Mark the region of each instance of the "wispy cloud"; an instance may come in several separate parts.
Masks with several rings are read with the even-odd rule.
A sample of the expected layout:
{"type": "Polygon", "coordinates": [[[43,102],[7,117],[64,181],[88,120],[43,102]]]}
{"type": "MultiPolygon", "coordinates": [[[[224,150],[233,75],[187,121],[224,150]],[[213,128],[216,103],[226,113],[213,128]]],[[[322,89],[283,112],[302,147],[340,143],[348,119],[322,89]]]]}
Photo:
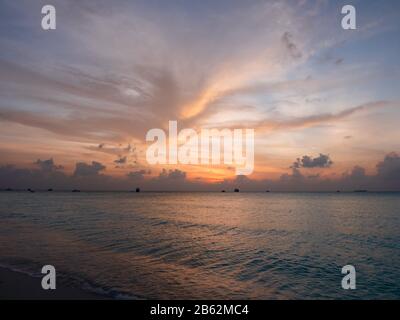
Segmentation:
{"type": "MultiPolygon", "coordinates": [[[[383,127],[392,135],[384,138],[374,134],[374,142],[387,152],[396,149],[395,134],[397,127],[391,123],[399,114],[395,110],[400,99],[396,85],[400,76],[393,53],[400,51],[388,30],[398,30],[398,13],[392,10],[388,24],[384,24],[368,8],[357,32],[347,33],[340,29],[338,5],[323,1],[266,1],[202,3],[196,5],[174,1],[149,3],[145,1],[126,2],[88,1],[77,6],[75,1],[55,1],[59,22],[56,33],[42,33],[35,19],[40,17],[40,4],[25,0],[21,6],[6,0],[0,5],[4,16],[0,25],[14,25],[13,32],[0,31],[0,44],[3,49],[0,55],[0,149],[9,152],[7,159],[31,153],[32,157],[37,149],[43,150],[43,137],[51,138],[55,153],[69,154],[69,164],[76,153],[76,162],[91,163],[95,161],[107,167],[141,173],[145,133],[152,128],[166,128],[169,120],[178,120],[180,128],[210,126],[255,128],[258,135],[270,135],[271,143],[288,145],[271,133],[301,132],[303,141],[316,141],[316,136],[304,129],[326,126],[326,136],[333,126],[341,137],[357,135],[357,139],[344,139],[355,160],[360,157],[354,144],[370,146],[372,138],[367,134],[353,135],[358,117],[370,115],[369,128],[379,130],[383,127]],[[390,46],[384,53],[374,51],[377,34],[381,34],[390,46]],[[122,149],[134,140],[136,150],[133,154],[122,149]],[[30,151],[22,138],[29,131],[30,151]],[[382,117],[371,123],[378,112],[382,117]],[[39,12],[34,18],[31,12],[39,12]],[[384,55],[387,59],[376,59],[384,55]]],[[[292,154],[281,147],[279,156],[289,164],[293,161],[292,154]]],[[[255,149],[264,159],[274,150],[255,149]]],[[[325,141],[335,152],[339,147],[331,141],[325,141]]],[[[309,150],[301,150],[301,154],[311,154],[309,150]]]]}

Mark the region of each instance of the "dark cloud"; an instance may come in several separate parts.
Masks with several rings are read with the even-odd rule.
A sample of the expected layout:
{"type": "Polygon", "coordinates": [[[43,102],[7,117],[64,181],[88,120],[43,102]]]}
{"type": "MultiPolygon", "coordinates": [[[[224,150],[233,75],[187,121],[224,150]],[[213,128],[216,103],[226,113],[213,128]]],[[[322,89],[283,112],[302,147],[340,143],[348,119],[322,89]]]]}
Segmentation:
{"type": "MultiPolygon", "coordinates": [[[[302,167],[304,162],[300,161],[301,167],[292,166],[290,173],[285,173],[277,180],[254,180],[247,176],[238,176],[234,179],[228,179],[218,183],[208,183],[200,179],[187,179],[187,172],[177,169],[163,169],[158,175],[152,176],[150,171],[145,168],[131,172],[124,177],[112,177],[101,173],[106,167],[100,163],[94,161],[90,164],[80,162],[76,164],[75,174],[69,175],[58,169],[49,169],[61,167],[54,162],[44,160],[40,162],[41,166],[35,169],[18,168],[11,165],[0,166],[0,189],[12,188],[26,190],[27,188],[42,189],[52,188],[60,190],[69,190],[76,188],[83,190],[132,190],[132,188],[139,187],[143,190],[154,191],[219,191],[224,190],[231,191],[235,188],[245,191],[262,191],[266,190],[279,191],[352,191],[358,189],[366,189],[372,191],[400,191],[400,156],[396,153],[389,153],[376,166],[376,174],[367,174],[366,169],[360,166],[355,166],[351,170],[340,175],[327,177],[320,174],[305,175],[301,171],[309,167],[302,167]]],[[[320,156],[304,161],[309,166],[309,162],[318,167],[325,167],[330,160],[320,156]],[[317,160],[315,165],[315,159],[325,159],[324,161],[317,160]]]]}
{"type": "Polygon", "coordinates": [[[126,155],[135,156],[136,154],[136,147],[130,145],[129,143],[126,147],[119,144],[120,145],[112,144],[108,144],[102,143],[98,145],[94,145],[86,146],[85,148],[91,151],[99,152],[103,153],[117,156],[120,158],[126,155]]]}
{"type": "Polygon", "coordinates": [[[282,37],[282,40],[287,49],[289,53],[292,58],[298,59],[302,57],[302,53],[301,52],[293,41],[293,37],[291,33],[289,32],[285,32],[282,37]]]}
{"type": "Polygon", "coordinates": [[[171,170],[162,169],[162,170],[158,178],[158,179],[163,180],[173,180],[178,181],[176,180],[181,180],[181,181],[186,179],[186,172],[182,171],[177,169],[171,170]]]}
{"type": "Polygon", "coordinates": [[[134,171],[128,173],[127,176],[128,178],[133,180],[136,181],[140,181],[144,180],[145,175],[151,173],[151,171],[147,171],[143,169],[142,170],[134,171]]]}
{"type": "MultiPolygon", "coordinates": [[[[40,167],[37,169],[18,168],[12,165],[0,166],[0,188],[5,189],[5,188],[22,189],[26,190],[28,188],[38,189],[57,188],[69,189],[73,186],[71,179],[61,171],[52,169],[48,170],[49,166],[40,167]]],[[[53,166],[58,167],[58,166],[53,163],[53,166]]]]}
{"type": "Polygon", "coordinates": [[[55,165],[55,164],[52,158],[51,158],[47,160],[43,160],[39,159],[34,163],[43,171],[48,172],[52,171],[59,170],[63,169],[63,166],[59,165],[55,165]]]}
{"type": "Polygon", "coordinates": [[[387,155],[386,155],[383,161],[378,163],[377,166],[377,175],[380,179],[388,181],[392,181],[397,182],[398,185],[400,185],[400,156],[396,153],[393,152],[387,155]]]}
{"type": "Polygon", "coordinates": [[[74,173],[74,176],[86,176],[97,175],[106,168],[105,166],[100,163],[96,161],[92,161],[92,162],[93,163],[89,164],[82,162],[77,163],[76,166],[74,173]]]}
{"type": "Polygon", "coordinates": [[[305,178],[298,168],[293,166],[292,167],[292,172],[293,173],[289,174],[286,173],[280,176],[279,182],[283,184],[284,185],[295,185],[302,184],[302,182],[305,178]]]}
{"type": "Polygon", "coordinates": [[[114,163],[119,164],[125,164],[127,161],[127,157],[125,156],[123,157],[119,157],[116,161],[115,159],[114,163]]]}
{"type": "Polygon", "coordinates": [[[354,166],[350,173],[344,173],[342,176],[339,186],[340,189],[353,189],[351,190],[360,189],[367,189],[369,188],[376,183],[377,178],[372,176],[367,176],[365,168],[362,167],[357,165],[358,166],[354,166]]]}
{"type": "Polygon", "coordinates": [[[334,162],[330,159],[329,155],[320,154],[318,157],[314,158],[310,157],[311,156],[306,155],[301,158],[297,158],[297,159],[293,164],[292,168],[302,168],[300,167],[307,168],[325,168],[330,167],[333,163],[334,162]]]}
{"type": "Polygon", "coordinates": [[[343,58],[339,58],[335,60],[335,64],[338,65],[342,64],[344,60],[343,58]]]}
{"type": "Polygon", "coordinates": [[[350,175],[348,176],[351,177],[353,179],[364,179],[366,176],[366,170],[364,168],[359,166],[355,166],[352,170],[350,175]]]}

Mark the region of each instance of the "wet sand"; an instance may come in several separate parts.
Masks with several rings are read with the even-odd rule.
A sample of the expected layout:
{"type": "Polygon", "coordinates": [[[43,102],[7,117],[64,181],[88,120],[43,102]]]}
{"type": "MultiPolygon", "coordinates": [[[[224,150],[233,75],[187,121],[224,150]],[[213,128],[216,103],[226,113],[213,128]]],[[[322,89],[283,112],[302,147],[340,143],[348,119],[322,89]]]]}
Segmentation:
{"type": "Polygon", "coordinates": [[[63,300],[68,299],[91,300],[107,299],[105,297],[97,294],[88,292],[76,287],[71,287],[65,284],[57,284],[57,288],[54,290],[44,290],[41,286],[41,278],[35,278],[25,274],[9,270],[4,268],[0,268],[0,299],[5,300],[11,299],[12,300],[22,300],[32,299],[37,300],[48,299],[63,300]]]}

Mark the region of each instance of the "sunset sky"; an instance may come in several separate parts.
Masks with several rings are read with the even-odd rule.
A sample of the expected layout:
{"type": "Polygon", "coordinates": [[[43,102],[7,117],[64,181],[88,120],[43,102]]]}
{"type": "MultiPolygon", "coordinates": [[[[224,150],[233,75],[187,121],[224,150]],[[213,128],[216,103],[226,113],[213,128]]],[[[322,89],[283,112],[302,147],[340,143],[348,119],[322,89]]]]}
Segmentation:
{"type": "Polygon", "coordinates": [[[182,186],[182,181],[196,189],[205,189],[212,184],[248,185],[250,189],[312,189],[353,188],[400,189],[400,3],[396,1],[240,1],[236,0],[170,1],[15,1],[1,0],[0,8],[0,187],[21,187],[27,183],[41,187],[74,187],[77,182],[79,187],[95,188],[99,182],[108,189],[124,189],[148,184],[149,189],[182,186]],[[255,132],[255,167],[252,175],[238,178],[230,166],[172,165],[148,165],[145,158],[147,131],[153,128],[168,128],[168,120],[178,120],[178,128],[253,128],[255,132]],[[57,30],[41,30],[41,7],[49,2],[55,6],[57,14],[57,30]],[[343,30],[341,26],[341,6],[352,3],[357,9],[357,30],[343,30]]]}

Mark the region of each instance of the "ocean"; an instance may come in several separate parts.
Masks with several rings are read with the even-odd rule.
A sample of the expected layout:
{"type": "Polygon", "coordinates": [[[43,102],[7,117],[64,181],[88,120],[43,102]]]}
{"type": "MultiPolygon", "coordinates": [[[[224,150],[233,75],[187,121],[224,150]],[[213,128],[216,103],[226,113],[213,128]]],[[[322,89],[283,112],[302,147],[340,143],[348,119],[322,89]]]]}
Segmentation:
{"type": "Polygon", "coordinates": [[[41,266],[51,264],[57,269],[57,281],[70,283],[85,290],[98,292],[113,298],[156,299],[400,299],[400,193],[194,193],[66,192],[0,192],[0,265],[36,276],[40,275],[41,266]],[[344,290],[341,285],[342,267],[349,264],[356,268],[356,290],[344,290]]]}

